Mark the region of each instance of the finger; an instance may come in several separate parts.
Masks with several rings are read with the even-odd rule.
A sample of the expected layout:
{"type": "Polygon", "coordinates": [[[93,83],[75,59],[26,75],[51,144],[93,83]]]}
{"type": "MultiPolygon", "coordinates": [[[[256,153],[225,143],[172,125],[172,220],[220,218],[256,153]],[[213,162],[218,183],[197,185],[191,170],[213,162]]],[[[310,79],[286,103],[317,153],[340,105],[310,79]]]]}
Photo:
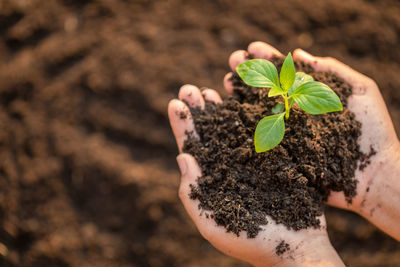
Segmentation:
{"type": "Polygon", "coordinates": [[[207,89],[202,90],[202,94],[204,98],[205,101],[211,102],[217,104],[222,103],[222,100],[220,96],[217,91],[216,91],[212,89],[207,88],[207,89]]]}
{"type": "Polygon", "coordinates": [[[282,53],[272,46],[264,42],[256,41],[257,42],[252,42],[248,47],[248,52],[255,58],[261,59],[265,59],[269,60],[275,57],[283,57],[282,53]]]}
{"type": "Polygon", "coordinates": [[[235,72],[236,71],[236,67],[240,64],[246,61],[248,57],[248,52],[244,50],[238,50],[234,52],[233,52],[230,57],[229,60],[229,64],[232,70],[233,71],[235,72]]]}
{"type": "Polygon", "coordinates": [[[230,80],[232,77],[233,73],[231,72],[227,73],[224,77],[224,81],[223,81],[225,89],[229,94],[232,94],[233,93],[233,89],[234,89],[232,81],[230,80]]]}
{"type": "Polygon", "coordinates": [[[169,119],[177,144],[180,153],[182,152],[183,144],[187,137],[187,132],[193,132],[195,135],[195,130],[193,121],[191,115],[190,111],[187,105],[181,101],[176,99],[174,99],[169,102],[168,109],[168,115],[169,119]]]}
{"type": "Polygon", "coordinates": [[[187,84],[183,86],[182,86],[179,92],[178,96],[181,101],[185,101],[191,108],[197,107],[198,106],[203,109],[205,104],[203,97],[198,87],[197,87],[193,85],[187,84]]]}
{"type": "Polygon", "coordinates": [[[201,170],[196,160],[190,154],[183,153],[178,156],[177,160],[181,173],[181,181],[179,189],[179,197],[183,204],[187,212],[196,225],[202,235],[207,239],[208,237],[208,228],[211,228],[206,224],[210,224],[214,221],[207,221],[202,219],[201,212],[198,207],[199,203],[199,200],[194,200],[190,198],[191,189],[191,185],[196,186],[197,184],[197,180],[201,175],[201,170]]]}
{"type": "Polygon", "coordinates": [[[301,49],[296,49],[293,53],[294,60],[298,60],[307,63],[313,67],[316,71],[331,72],[335,73],[342,78],[348,83],[352,85],[353,89],[353,94],[357,95],[361,95],[365,94],[368,88],[377,88],[376,84],[373,80],[366,76],[354,70],[348,66],[341,62],[333,58],[329,57],[315,57],[301,49]]]}

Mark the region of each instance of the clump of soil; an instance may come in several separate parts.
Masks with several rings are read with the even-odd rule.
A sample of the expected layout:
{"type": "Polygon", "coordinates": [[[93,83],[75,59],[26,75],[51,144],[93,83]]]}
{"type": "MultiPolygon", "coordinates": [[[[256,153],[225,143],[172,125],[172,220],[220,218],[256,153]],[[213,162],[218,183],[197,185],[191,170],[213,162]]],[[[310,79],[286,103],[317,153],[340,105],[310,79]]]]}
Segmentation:
{"type": "Polygon", "coordinates": [[[290,245],[283,240],[282,240],[276,248],[276,253],[277,255],[281,255],[287,251],[291,250],[290,249],[290,245]]]}
{"type": "MultiPolygon", "coordinates": [[[[245,230],[249,238],[255,237],[260,230],[260,226],[268,223],[266,214],[278,223],[286,225],[290,229],[298,230],[309,227],[320,227],[319,217],[323,212],[323,203],[328,197],[331,191],[343,191],[349,202],[355,194],[356,182],[354,175],[359,159],[368,157],[360,151],[357,140],[360,134],[361,123],[355,120],[354,114],[347,109],[347,98],[351,93],[351,86],[332,73],[315,72],[311,67],[302,63],[297,63],[297,71],[303,71],[312,75],[315,79],[328,85],[339,95],[344,107],[344,111],[315,116],[307,114],[295,106],[286,125],[285,136],[281,144],[269,152],[257,154],[254,149],[253,138],[256,126],[261,118],[272,114],[271,109],[279,98],[267,98],[268,89],[253,88],[244,84],[236,74],[232,79],[235,93],[220,104],[207,103],[204,111],[197,108],[191,110],[199,140],[190,134],[183,151],[193,154],[202,168],[203,176],[198,178],[198,185],[192,187],[191,198],[200,200],[200,208],[213,211],[213,220],[238,236],[240,231],[245,230]]],[[[280,58],[273,61],[279,69],[282,63],[280,58]]]]}

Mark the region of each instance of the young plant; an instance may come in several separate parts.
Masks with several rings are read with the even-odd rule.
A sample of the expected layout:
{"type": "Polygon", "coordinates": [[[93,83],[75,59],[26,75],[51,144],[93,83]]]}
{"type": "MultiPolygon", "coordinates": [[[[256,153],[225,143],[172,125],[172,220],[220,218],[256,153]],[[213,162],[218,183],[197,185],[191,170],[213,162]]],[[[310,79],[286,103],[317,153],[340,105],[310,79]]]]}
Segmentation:
{"type": "Polygon", "coordinates": [[[343,110],[342,104],[339,98],[333,90],[326,85],[320,82],[314,81],[313,77],[302,72],[296,72],[293,60],[290,52],[285,59],[278,78],[278,72],[274,64],[268,60],[260,59],[255,59],[244,62],[237,67],[236,71],[243,81],[250,86],[264,88],[269,88],[268,97],[283,96],[284,104],[277,103],[271,110],[275,115],[268,116],[261,119],[256,128],[254,140],[255,148],[257,153],[265,152],[275,147],[282,141],[285,131],[285,124],[284,120],[289,118],[291,106],[295,103],[304,111],[313,115],[343,110]]]}

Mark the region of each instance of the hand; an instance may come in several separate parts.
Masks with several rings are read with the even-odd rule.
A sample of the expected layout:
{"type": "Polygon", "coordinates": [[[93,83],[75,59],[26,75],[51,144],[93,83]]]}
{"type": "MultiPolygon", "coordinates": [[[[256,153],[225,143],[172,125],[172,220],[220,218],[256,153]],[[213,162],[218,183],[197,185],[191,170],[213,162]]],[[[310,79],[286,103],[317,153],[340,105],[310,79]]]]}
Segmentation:
{"type": "MultiPolygon", "coordinates": [[[[357,194],[352,200],[351,205],[346,201],[343,192],[332,192],[327,202],[330,205],[354,211],[366,218],[393,237],[400,240],[400,229],[397,225],[400,221],[400,209],[397,204],[400,199],[400,183],[398,179],[400,175],[400,146],[391,120],[384,102],[376,83],[371,79],[357,72],[333,58],[327,58],[315,57],[298,48],[293,54],[294,60],[305,62],[312,66],[316,71],[329,72],[335,73],[353,87],[353,93],[348,99],[348,109],[355,114],[357,120],[362,123],[361,135],[359,139],[360,150],[368,155],[371,147],[377,152],[370,159],[370,164],[362,170],[356,170],[355,177],[358,182],[356,190],[357,194]]],[[[256,42],[249,45],[248,52],[241,50],[237,51],[232,54],[229,61],[232,71],[239,64],[245,61],[248,53],[257,58],[270,59],[275,56],[284,57],[281,53],[267,44],[260,42],[256,42]]],[[[224,84],[227,91],[232,92],[233,88],[229,79],[232,73],[228,73],[224,79],[224,84]]]]}
{"type": "Polygon", "coordinates": [[[344,266],[336,252],[332,247],[328,238],[326,230],[326,225],[324,216],[320,216],[321,225],[320,229],[309,228],[298,231],[289,230],[283,225],[277,225],[270,217],[268,219],[270,223],[258,234],[256,238],[248,239],[246,233],[240,233],[239,237],[232,233],[227,233],[225,228],[221,226],[217,226],[213,219],[208,219],[198,208],[199,201],[190,199],[189,196],[190,190],[190,184],[196,184],[198,176],[201,176],[201,170],[195,159],[189,154],[182,153],[183,144],[186,137],[186,132],[194,131],[194,125],[190,115],[189,107],[181,100],[185,100],[191,107],[199,106],[203,109],[205,100],[217,103],[222,101],[216,90],[206,89],[201,93],[197,87],[190,85],[184,85],[179,92],[179,100],[176,99],[171,101],[168,108],[168,114],[178,147],[181,154],[177,158],[178,163],[182,174],[179,195],[187,212],[195,223],[202,236],[218,249],[226,254],[250,263],[256,266],[270,266],[274,265],[289,266],[344,266]],[[276,255],[276,246],[283,240],[290,245],[290,250],[280,256],[276,255]],[[185,117],[180,114],[189,114],[185,117]]]}

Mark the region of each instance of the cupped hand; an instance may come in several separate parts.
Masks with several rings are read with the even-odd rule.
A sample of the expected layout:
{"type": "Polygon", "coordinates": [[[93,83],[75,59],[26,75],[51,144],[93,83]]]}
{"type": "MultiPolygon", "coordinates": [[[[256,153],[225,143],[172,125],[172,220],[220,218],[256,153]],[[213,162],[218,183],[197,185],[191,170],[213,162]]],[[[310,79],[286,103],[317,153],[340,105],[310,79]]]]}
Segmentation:
{"type": "MultiPolygon", "coordinates": [[[[356,120],[362,123],[361,134],[358,141],[362,152],[369,154],[372,148],[377,153],[369,159],[370,163],[362,170],[357,169],[354,176],[358,182],[356,190],[357,194],[349,204],[342,192],[332,192],[327,202],[330,205],[354,211],[365,217],[386,232],[395,238],[400,239],[400,231],[397,226],[400,219],[397,209],[393,209],[393,202],[397,203],[400,197],[398,193],[400,186],[398,181],[400,158],[400,145],[387,109],[377,85],[373,80],[333,58],[327,57],[315,57],[300,49],[296,49],[293,53],[293,60],[302,61],[312,66],[316,71],[331,72],[336,74],[352,86],[352,94],[348,99],[348,109],[355,114],[356,120]]],[[[254,42],[248,46],[248,51],[241,50],[233,52],[229,60],[230,67],[234,71],[237,65],[247,60],[248,52],[255,58],[270,59],[274,57],[284,57],[280,52],[268,44],[261,42],[254,42]]],[[[233,86],[229,79],[233,73],[228,73],[224,79],[224,86],[228,92],[232,92],[233,86]]]]}
{"type": "MultiPolygon", "coordinates": [[[[270,266],[274,265],[287,266],[341,266],[342,262],[331,245],[327,235],[324,216],[320,216],[321,228],[317,229],[311,228],[298,231],[289,230],[282,224],[277,225],[272,219],[268,218],[269,224],[264,227],[255,238],[248,239],[246,233],[242,233],[238,236],[232,233],[227,233],[225,227],[217,226],[214,220],[205,216],[205,211],[199,210],[199,201],[190,199],[190,184],[197,185],[197,179],[201,174],[201,169],[196,160],[190,155],[182,152],[184,142],[187,137],[187,132],[194,132],[195,129],[189,108],[185,103],[192,107],[204,108],[205,100],[217,103],[222,101],[218,93],[211,89],[206,89],[201,92],[198,88],[192,85],[185,85],[180,90],[178,99],[170,101],[168,109],[168,114],[180,153],[177,159],[182,174],[179,192],[179,196],[186,210],[202,235],[206,239],[214,246],[225,254],[250,263],[256,266],[270,266]],[[279,256],[276,253],[276,247],[282,240],[290,245],[290,250],[279,256]]],[[[231,90],[228,84],[227,89],[231,90]]]]}

